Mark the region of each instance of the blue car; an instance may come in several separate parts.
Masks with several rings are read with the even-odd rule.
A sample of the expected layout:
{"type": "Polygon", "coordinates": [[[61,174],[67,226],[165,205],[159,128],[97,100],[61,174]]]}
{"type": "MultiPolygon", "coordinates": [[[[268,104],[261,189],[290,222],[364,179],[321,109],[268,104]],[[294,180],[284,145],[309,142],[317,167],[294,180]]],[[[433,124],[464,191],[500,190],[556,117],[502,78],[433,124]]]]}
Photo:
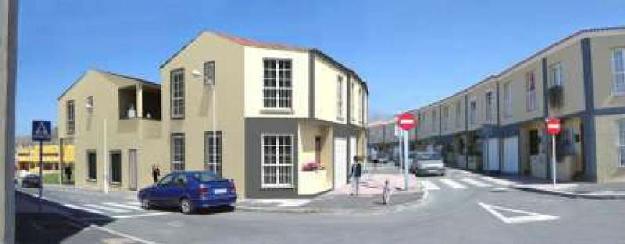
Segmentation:
{"type": "Polygon", "coordinates": [[[185,214],[192,214],[196,209],[204,208],[226,206],[233,206],[237,200],[235,184],[232,179],[223,179],[208,171],[177,171],[166,175],[157,183],[151,186],[141,189],[138,193],[138,198],[141,203],[142,208],[149,209],[154,206],[161,207],[177,207],[185,214]]]}

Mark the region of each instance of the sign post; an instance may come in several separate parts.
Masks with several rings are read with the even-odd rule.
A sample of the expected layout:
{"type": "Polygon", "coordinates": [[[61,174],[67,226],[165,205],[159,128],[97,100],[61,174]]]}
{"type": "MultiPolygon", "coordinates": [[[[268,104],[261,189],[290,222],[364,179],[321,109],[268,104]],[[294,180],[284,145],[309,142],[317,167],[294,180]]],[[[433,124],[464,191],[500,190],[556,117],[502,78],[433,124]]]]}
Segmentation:
{"type": "MultiPolygon", "coordinates": [[[[401,129],[403,145],[403,162],[404,184],[404,190],[408,191],[408,170],[409,156],[408,158],[409,150],[408,131],[416,127],[417,122],[415,118],[412,114],[408,113],[401,113],[397,118],[397,126],[401,129]]],[[[401,146],[401,140],[400,143],[401,146]]]]}
{"type": "Polygon", "coordinates": [[[555,118],[547,118],[546,121],[547,132],[552,138],[552,161],[551,159],[552,177],[553,186],[555,189],[556,185],[556,172],[557,168],[556,161],[556,137],[561,131],[561,122],[559,119],[555,118]]]}
{"type": "Polygon", "coordinates": [[[45,141],[51,141],[51,121],[32,121],[32,141],[39,141],[39,174],[40,184],[38,193],[39,199],[39,210],[41,210],[41,202],[43,190],[43,143],[45,141]]]}

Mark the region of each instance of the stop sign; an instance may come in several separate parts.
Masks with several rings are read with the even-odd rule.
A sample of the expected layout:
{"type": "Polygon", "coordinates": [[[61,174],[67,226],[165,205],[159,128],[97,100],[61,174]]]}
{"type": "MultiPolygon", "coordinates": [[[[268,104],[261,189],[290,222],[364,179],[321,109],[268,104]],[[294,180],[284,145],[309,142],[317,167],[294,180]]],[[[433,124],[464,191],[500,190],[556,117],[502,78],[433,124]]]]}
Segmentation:
{"type": "Polygon", "coordinates": [[[409,113],[401,113],[397,118],[397,123],[399,127],[403,130],[407,131],[412,129],[416,127],[417,123],[416,119],[415,119],[414,115],[413,115],[409,113]]]}
{"type": "Polygon", "coordinates": [[[549,118],[546,120],[547,132],[550,135],[557,135],[560,133],[561,129],[561,124],[560,119],[556,118],[549,118]]]}

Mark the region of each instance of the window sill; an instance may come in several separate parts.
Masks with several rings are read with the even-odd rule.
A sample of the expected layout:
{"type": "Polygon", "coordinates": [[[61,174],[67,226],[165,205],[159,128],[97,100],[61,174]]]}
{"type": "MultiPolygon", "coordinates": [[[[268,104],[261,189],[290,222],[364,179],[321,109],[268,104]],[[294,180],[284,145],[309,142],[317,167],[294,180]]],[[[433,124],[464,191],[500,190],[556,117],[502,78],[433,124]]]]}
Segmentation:
{"type": "Polygon", "coordinates": [[[89,183],[95,183],[98,181],[95,179],[87,179],[86,181],[89,183]]]}
{"type": "Polygon", "coordinates": [[[262,114],[293,114],[294,112],[292,108],[263,108],[265,109],[261,109],[260,112],[262,114]]]}
{"type": "Polygon", "coordinates": [[[294,189],[294,186],[292,185],[262,185],[261,188],[261,190],[278,190],[283,189],[287,190],[294,189]]]}

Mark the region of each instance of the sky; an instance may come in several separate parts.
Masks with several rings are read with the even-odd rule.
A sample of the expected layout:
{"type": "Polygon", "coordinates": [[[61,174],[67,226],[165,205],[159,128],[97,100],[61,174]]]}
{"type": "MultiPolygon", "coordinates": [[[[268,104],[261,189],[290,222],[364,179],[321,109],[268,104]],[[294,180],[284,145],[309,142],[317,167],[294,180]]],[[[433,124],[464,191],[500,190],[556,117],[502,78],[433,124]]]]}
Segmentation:
{"type": "Polygon", "coordinates": [[[18,56],[18,78],[16,108],[17,135],[30,134],[31,120],[39,119],[57,121],[57,97],[88,69],[100,69],[142,78],[160,83],[158,66],[203,30],[219,31],[252,39],[318,48],[354,70],[368,83],[370,96],[369,102],[371,119],[383,118],[404,110],[420,107],[450,95],[479,81],[490,74],[495,74],[546,46],[580,29],[588,28],[625,25],[625,1],[532,0],[516,1],[486,0],[463,1],[459,0],[381,1],[360,0],[350,1],[222,0],[200,1],[166,0],[161,1],[143,0],[72,1],[68,0],[22,0],[19,7],[18,56]]]}

